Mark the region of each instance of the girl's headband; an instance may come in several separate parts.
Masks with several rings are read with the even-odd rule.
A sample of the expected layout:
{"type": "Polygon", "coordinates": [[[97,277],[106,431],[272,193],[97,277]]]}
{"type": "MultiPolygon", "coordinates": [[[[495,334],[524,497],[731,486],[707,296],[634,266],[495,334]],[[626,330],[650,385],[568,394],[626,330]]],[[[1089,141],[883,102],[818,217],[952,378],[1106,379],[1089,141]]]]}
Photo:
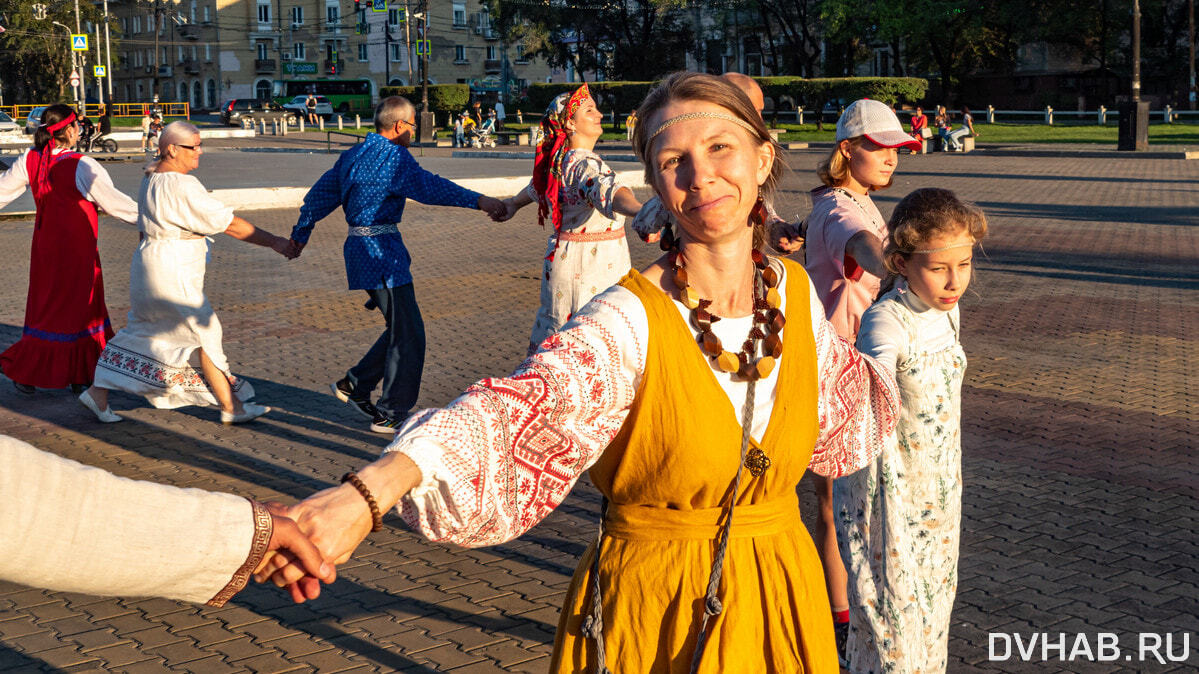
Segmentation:
{"type": "Polygon", "coordinates": [[[52,135],[59,130],[68,126],[76,121],[76,115],[72,112],[69,116],[54,124],[47,127],[44,123],[42,126],[46,128],[48,132],[52,135]]]}
{"type": "Polygon", "coordinates": [[[932,249],[914,250],[909,252],[909,254],[928,254],[935,253],[962,247],[972,247],[976,242],[972,241],[968,243],[959,243],[932,249]]]}

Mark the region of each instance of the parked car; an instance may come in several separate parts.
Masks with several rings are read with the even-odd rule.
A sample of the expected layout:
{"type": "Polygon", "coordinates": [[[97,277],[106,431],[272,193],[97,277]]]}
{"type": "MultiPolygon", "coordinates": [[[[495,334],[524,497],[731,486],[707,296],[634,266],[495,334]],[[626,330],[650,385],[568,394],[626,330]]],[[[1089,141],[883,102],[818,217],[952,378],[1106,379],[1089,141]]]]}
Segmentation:
{"type": "Polygon", "coordinates": [[[24,130],[25,135],[32,135],[40,124],[40,120],[43,113],[46,108],[45,106],[40,106],[32,109],[26,119],[24,130]]]}
{"type": "Polygon", "coordinates": [[[271,110],[274,106],[273,102],[247,98],[240,98],[226,101],[220,106],[219,113],[222,123],[226,125],[241,126],[243,118],[253,119],[257,115],[271,110]]]}
{"type": "Polygon", "coordinates": [[[0,111],[0,133],[9,133],[16,132],[20,127],[11,117],[0,111]]]}
{"type": "MultiPolygon", "coordinates": [[[[306,105],[307,95],[299,95],[294,97],[290,102],[283,104],[283,109],[293,113],[294,116],[307,118],[308,110],[306,105]]],[[[329,120],[333,114],[333,110],[332,106],[326,97],[322,95],[316,95],[316,114],[326,120],[329,120]]]]}

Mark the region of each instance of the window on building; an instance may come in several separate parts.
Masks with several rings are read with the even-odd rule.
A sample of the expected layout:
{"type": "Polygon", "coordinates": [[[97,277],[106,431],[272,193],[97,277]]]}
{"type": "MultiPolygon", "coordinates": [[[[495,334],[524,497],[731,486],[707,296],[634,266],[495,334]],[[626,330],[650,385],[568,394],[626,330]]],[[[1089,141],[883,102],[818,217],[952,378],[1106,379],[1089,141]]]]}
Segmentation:
{"type": "Polygon", "coordinates": [[[527,62],[528,58],[525,54],[525,52],[523,44],[517,44],[516,47],[516,61],[520,63],[527,62]]]}
{"type": "Polygon", "coordinates": [[[340,20],[340,7],[336,5],[329,5],[326,7],[327,11],[327,26],[331,28],[339,26],[340,20]]]}
{"type": "Polygon", "coordinates": [[[271,19],[270,9],[272,5],[259,3],[257,6],[258,20],[260,24],[269,24],[271,19]]]}
{"type": "Polygon", "coordinates": [[[196,5],[195,0],[192,0],[189,11],[189,23],[196,23],[196,5]]]}
{"type": "Polygon", "coordinates": [[[210,6],[203,6],[203,19],[204,23],[210,23],[211,19],[210,14],[210,6]]]}
{"type": "Polygon", "coordinates": [[[258,80],[255,86],[255,96],[260,100],[269,100],[271,97],[271,84],[270,80],[258,80]]]}
{"type": "Polygon", "coordinates": [[[457,28],[463,28],[467,26],[466,17],[466,7],[464,2],[454,2],[452,6],[453,12],[453,26],[457,28]]]}
{"type": "Polygon", "coordinates": [[[398,9],[392,8],[388,10],[388,24],[394,27],[400,25],[400,10],[398,9]]]}
{"type": "Polygon", "coordinates": [[[190,57],[193,61],[197,60],[197,45],[192,45],[190,49],[190,57]]]}
{"type": "Polygon", "coordinates": [[[462,63],[467,62],[465,49],[465,45],[455,45],[455,62],[462,63]]]}
{"type": "Polygon", "coordinates": [[[268,44],[261,42],[256,43],[257,59],[260,60],[266,60],[268,57],[268,44]]]}
{"type": "Polygon", "coordinates": [[[141,33],[141,16],[133,16],[131,21],[132,25],[132,34],[141,33]]]}
{"type": "Polygon", "coordinates": [[[399,63],[403,61],[403,44],[394,43],[390,43],[390,60],[394,63],[399,63]]]}
{"type": "Polygon", "coordinates": [[[499,58],[498,48],[493,45],[487,45],[486,58],[489,60],[498,60],[499,58]]]}
{"type": "Polygon", "coordinates": [[[214,110],[217,106],[217,89],[215,80],[211,78],[207,80],[206,88],[207,98],[207,107],[214,110]]]}
{"type": "Polygon", "coordinates": [[[184,48],[181,44],[178,48],[177,57],[178,55],[178,62],[183,62],[185,58],[184,48]]]}
{"type": "Polygon", "coordinates": [[[292,54],[293,60],[304,60],[305,56],[305,44],[301,42],[297,42],[293,44],[292,54]]]}
{"type": "Polygon", "coordinates": [[[212,61],[211,50],[211,45],[208,43],[204,43],[204,59],[207,63],[212,61]]]}
{"type": "Polygon", "coordinates": [[[368,61],[368,45],[365,43],[360,43],[358,46],[358,62],[364,62],[368,61]]]}
{"type": "Polygon", "coordinates": [[[293,26],[303,25],[304,21],[304,14],[302,6],[295,6],[291,8],[291,22],[293,26]]]}

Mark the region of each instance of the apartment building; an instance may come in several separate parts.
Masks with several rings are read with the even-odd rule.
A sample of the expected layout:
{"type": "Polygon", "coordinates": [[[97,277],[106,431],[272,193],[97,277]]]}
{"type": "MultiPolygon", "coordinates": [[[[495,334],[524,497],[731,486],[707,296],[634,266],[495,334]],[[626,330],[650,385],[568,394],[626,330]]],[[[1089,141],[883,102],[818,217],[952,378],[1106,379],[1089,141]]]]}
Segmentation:
{"type": "Polygon", "coordinates": [[[420,53],[428,48],[430,83],[467,83],[477,95],[493,99],[505,91],[514,98],[529,82],[546,81],[551,72],[544,62],[524,57],[521,45],[505,45],[491,25],[490,16],[479,0],[428,0],[428,12],[422,12],[419,3],[383,0],[109,0],[109,10],[122,27],[119,43],[114,35],[113,90],[115,101],[148,101],[156,92],[162,101],[188,101],[194,109],[214,109],[224,100],[241,97],[270,98],[288,93],[288,82],[344,81],[367,90],[377,101],[379,86],[420,83],[420,53]]]}

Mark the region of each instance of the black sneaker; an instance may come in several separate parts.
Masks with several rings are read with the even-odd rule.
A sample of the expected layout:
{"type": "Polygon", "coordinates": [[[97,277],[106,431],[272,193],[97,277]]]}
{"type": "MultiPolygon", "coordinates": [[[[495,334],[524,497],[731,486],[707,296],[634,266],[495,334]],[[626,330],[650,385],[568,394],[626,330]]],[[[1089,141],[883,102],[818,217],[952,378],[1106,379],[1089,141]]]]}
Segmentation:
{"type": "Polygon", "coordinates": [[[358,396],[354,392],[353,387],[348,378],[344,378],[332,384],[331,385],[331,392],[341,401],[350,404],[361,414],[365,417],[373,420],[379,416],[379,413],[375,406],[370,402],[369,397],[358,396]]]}
{"type": "Polygon", "coordinates": [[[840,667],[848,667],[848,662],[846,657],[849,622],[834,622],[834,630],[835,640],[840,667]]]}
{"type": "Polygon", "coordinates": [[[370,427],[371,432],[387,434],[393,434],[397,432],[399,427],[403,424],[404,420],[390,417],[380,413],[375,416],[370,427]]]}

